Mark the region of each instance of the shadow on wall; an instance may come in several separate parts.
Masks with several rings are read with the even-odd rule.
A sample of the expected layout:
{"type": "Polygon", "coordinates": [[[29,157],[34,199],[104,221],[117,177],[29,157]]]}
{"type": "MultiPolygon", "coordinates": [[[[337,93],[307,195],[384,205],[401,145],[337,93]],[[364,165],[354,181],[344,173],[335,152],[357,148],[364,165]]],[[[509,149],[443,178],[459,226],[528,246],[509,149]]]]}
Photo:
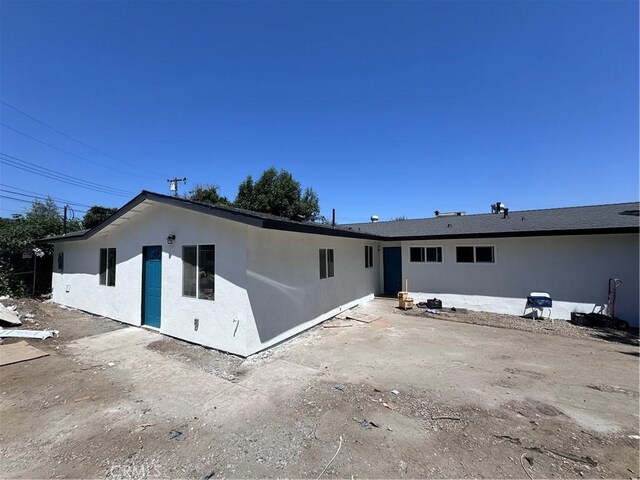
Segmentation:
{"type": "Polygon", "coordinates": [[[302,324],[320,316],[335,308],[367,295],[357,291],[357,286],[351,285],[333,291],[329,282],[321,282],[317,285],[307,288],[285,284],[248,270],[247,274],[248,286],[247,290],[260,341],[264,343],[302,324]]]}

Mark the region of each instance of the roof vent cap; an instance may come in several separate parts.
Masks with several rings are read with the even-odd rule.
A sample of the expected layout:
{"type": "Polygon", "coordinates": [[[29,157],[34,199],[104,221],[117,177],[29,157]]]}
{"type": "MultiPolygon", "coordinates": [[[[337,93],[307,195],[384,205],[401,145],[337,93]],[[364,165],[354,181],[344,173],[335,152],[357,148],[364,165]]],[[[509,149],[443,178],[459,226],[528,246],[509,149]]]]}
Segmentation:
{"type": "Polygon", "coordinates": [[[374,223],[378,222],[379,220],[379,216],[375,215],[372,215],[370,218],[371,222],[374,223]]]}

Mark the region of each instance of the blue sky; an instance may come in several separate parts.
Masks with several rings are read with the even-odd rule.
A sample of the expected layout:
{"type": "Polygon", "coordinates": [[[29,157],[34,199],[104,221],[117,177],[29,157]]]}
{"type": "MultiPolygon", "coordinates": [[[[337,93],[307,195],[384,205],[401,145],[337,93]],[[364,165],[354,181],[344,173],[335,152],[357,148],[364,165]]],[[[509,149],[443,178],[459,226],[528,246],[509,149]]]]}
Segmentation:
{"type": "MultiPolygon", "coordinates": [[[[217,183],[224,195],[234,198],[238,184],[250,173],[255,177],[270,166],[287,169],[304,185],[316,189],[326,216],[336,207],[338,222],[366,221],[373,213],[381,218],[433,216],[433,211],[489,212],[489,204],[500,200],[514,210],[639,200],[638,2],[632,1],[582,1],[242,2],[1,2],[1,100],[91,147],[87,148],[2,104],[0,152],[59,173],[135,194],[143,189],[168,193],[167,177],[186,176],[189,183],[217,183]]],[[[87,210],[82,205],[122,206],[128,198],[67,184],[6,165],[0,165],[1,195],[25,199],[32,191],[77,203],[77,211],[87,210]]],[[[21,210],[28,204],[0,197],[2,217],[21,210]]]]}

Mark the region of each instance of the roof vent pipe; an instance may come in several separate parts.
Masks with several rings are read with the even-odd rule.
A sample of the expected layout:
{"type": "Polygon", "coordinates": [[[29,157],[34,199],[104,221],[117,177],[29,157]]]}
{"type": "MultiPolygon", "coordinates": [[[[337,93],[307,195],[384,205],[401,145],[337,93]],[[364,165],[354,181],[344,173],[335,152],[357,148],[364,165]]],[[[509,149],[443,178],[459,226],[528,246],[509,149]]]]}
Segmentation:
{"type": "Polygon", "coordinates": [[[463,216],[467,213],[463,211],[451,212],[441,212],[437,210],[433,213],[438,217],[446,217],[459,216],[463,216]]]}
{"type": "Polygon", "coordinates": [[[502,202],[495,202],[497,203],[491,205],[491,213],[496,214],[503,212],[506,207],[502,202]]]}

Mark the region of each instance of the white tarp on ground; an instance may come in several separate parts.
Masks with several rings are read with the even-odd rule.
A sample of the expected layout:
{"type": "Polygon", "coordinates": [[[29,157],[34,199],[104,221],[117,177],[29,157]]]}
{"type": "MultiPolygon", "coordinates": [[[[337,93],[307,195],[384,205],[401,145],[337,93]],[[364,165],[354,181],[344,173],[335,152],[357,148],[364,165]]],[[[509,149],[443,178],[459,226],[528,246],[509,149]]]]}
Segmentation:
{"type": "Polygon", "coordinates": [[[0,329],[0,338],[28,338],[45,339],[51,337],[57,337],[59,332],[60,331],[54,330],[34,330],[12,329],[0,329]]]}
{"type": "Polygon", "coordinates": [[[0,303],[0,320],[13,325],[21,325],[21,321],[18,316],[14,312],[13,310],[6,307],[0,303]]]}

